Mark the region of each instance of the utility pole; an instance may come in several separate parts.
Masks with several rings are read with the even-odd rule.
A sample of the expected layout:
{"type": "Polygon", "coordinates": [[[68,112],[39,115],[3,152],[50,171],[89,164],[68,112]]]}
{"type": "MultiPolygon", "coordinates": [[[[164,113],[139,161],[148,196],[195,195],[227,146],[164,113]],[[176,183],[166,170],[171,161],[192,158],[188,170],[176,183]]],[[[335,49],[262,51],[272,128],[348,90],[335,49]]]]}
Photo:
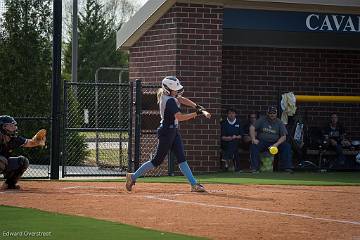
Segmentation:
{"type": "Polygon", "coordinates": [[[77,76],[78,68],[78,0],[73,0],[73,7],[72,26],[72,82],[78,82],[78,74],[77,76]]]}
{"type": "Polygon", "coordinates": [[[51,137],[51,179],[59,179],[60,148],[60,121],[61,115],[60,106],[61,84],[61,56],[62,16],[62,0],[53,0],[53,46],[52,83],[52,113],[51,130],[52,128],[51,137]]]}

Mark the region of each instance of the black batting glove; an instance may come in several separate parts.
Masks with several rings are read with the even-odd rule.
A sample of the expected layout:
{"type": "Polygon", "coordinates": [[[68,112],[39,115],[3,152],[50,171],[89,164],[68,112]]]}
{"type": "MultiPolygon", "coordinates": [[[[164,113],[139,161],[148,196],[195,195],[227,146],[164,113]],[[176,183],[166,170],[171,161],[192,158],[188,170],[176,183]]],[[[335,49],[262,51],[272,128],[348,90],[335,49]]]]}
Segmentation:
{"type": "Polygon", "coordinates": [[[198,115],[202,115],[203,114],[203,110],[201,109],[196,109],[196,114],[198,115]]]}
{"type": "Polygon", "coordinates": [[[201,110],[202,111],[206,109],[202,106],[198,104],[197,103],[195,107],[197,111],[201,110]]]}

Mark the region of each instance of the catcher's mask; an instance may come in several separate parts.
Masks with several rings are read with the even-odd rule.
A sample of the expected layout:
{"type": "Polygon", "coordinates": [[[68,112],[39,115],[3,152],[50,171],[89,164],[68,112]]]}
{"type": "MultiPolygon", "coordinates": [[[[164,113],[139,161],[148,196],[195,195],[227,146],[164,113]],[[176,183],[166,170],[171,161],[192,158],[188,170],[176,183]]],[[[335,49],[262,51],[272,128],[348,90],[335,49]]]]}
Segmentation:
{"type": "Polygon", "coordinates": [[[17,127],[17,123],[13,117],[7,115],[4,115],[0,116],[0,131],[1,133],[10,137],[14,137],[17,136],[18,131],[17,133],[18,128],[17,127]]]}
{"type": "Polygon", "coordinates": [[[177,95],[181,96],[183,92],[183,87],[178,79],[174,76],[166,76],[162,81],[162,87],[165,94],[166,95],[170,95],[170,92],[173,91],[177,91],[177,95]]]}

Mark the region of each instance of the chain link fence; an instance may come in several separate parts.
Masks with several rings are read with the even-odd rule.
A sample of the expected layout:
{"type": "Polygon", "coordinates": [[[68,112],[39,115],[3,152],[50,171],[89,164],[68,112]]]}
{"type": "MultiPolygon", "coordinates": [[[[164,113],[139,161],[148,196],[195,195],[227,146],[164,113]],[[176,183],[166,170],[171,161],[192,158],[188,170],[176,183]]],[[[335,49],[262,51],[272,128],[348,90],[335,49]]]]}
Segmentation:
{"type": "Polygon", "coordinates": [[[127,83],[78,83],[66,82],[64,88],[64,111],[65,115],[64,124],[64,144],[62,162],[62,169],[63,177],[70,176],[101,176],[124,175],[128,168],[128,162],[131,157],[131,148],[129,140],[131,137],[131,119],[132,105],[131,101],[132,97],[131,85],[127,83]]]}

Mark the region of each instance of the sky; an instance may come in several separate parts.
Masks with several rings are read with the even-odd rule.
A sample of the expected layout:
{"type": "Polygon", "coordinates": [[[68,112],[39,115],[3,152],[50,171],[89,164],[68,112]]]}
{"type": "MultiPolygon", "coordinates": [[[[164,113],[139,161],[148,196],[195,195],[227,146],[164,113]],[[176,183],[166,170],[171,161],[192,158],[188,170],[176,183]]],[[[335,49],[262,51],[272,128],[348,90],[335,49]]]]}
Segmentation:
{"type": "Polygon", "coordinates": [[[148,0],[138,0],[138,1],[141,6],[145,4],[148,0]]]}
{"type": "MultiPolygon", "coordinates": [[[[0,0],[0,14],[2,14],[5,9],[4,10],[5,4],[5,0],[0,0]]],[[[141,1],[142,3],[142,0],[138,0],[141,1]]]]}

